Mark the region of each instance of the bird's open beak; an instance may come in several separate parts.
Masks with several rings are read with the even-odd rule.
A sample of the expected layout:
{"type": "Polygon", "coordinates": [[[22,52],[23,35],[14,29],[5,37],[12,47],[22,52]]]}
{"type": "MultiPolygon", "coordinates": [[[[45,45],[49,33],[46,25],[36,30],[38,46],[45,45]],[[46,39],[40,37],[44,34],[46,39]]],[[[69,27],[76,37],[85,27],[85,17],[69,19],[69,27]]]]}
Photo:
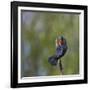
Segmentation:
{"type": "Polygon", "coordinates": [[[56,38],[55,44],[56,42],[56,47],[58,47],[58,40],[56,38]]]}

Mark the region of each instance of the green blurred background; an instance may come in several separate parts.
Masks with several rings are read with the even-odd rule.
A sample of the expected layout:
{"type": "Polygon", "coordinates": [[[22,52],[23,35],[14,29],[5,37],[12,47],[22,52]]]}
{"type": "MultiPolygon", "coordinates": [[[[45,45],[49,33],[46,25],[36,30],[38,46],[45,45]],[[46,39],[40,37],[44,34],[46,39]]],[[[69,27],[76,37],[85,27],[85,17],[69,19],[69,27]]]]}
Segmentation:
{"type": "Polygon", "coordinates": [[[64,70],[64,74],[66,75],[79,74],[79,14],[66,13],[54,12],[43,12],[22,10],[21,13],[21,76],[24,77],[41,76],[48,76],[57,75],[61,75],[61,73],[57,64],[57,66],[52,66],[52,65],[48,63],[48,57],[54,54],[55,52],[56,47],[55,46],[55,40],[57,36],[63,35],[66,39],[68,47],[68,49],[66,53],[62,59],[61,59],[63,64],[64,70]]]}

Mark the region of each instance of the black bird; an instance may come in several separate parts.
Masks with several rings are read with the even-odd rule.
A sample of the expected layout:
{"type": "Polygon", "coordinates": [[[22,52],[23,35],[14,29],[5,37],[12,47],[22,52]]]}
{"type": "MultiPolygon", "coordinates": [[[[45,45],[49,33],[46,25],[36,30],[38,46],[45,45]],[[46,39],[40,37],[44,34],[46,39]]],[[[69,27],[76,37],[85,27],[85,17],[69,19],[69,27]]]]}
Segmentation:
{"type": "MultiPolygon", "coordinates": [[[[55,55],[52,56],[48,58],[49,63],[52,65],[57,65],[58,60],[62,58],[60,57],[63,57],[65,54],[67,50],[67,44],[66,40],[63,36],[59,36],[56,40],[56,51],[55,55]]],[[[60,62],[60,66],[62,70],[62,68],[61,61],[60,62]]]]}

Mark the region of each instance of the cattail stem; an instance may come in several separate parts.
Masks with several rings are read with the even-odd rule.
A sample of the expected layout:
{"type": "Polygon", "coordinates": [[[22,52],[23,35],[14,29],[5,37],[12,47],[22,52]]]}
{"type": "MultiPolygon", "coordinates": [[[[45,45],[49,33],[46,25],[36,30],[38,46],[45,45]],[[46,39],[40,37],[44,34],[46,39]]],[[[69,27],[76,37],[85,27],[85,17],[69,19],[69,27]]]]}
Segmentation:
{"type": "Polygon", "coordinates": [[[59,60],[59,68],[62,75],[64,74],[63,67],[61,60],[59,60]]]}

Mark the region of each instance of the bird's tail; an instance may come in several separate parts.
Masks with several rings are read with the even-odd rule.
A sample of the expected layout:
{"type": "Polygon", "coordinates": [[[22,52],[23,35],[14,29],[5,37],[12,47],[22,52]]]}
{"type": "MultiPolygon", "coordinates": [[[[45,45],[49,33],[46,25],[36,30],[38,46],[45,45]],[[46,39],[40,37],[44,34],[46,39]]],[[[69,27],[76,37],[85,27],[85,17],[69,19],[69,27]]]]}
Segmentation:
{"type": "Polygon", "coordinates": [[[54,54],[53,56],[52,56],[48,58],[48,62],[52,65],[57,65],[58,59],[54,54]]]}

